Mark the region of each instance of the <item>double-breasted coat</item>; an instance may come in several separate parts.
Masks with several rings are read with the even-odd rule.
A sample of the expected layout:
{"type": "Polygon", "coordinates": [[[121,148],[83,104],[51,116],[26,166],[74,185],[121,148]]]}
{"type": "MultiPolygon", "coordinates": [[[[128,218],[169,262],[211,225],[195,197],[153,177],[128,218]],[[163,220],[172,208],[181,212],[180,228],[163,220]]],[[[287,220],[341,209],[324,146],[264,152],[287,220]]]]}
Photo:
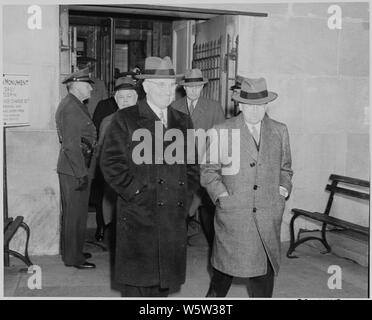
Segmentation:
{"type": "Polygon", "coordinates": [[[271,119],[266,113],[261,124],[261,133],[260,146],[258,151],[242,114],[230,119],[223,124],[215,127],[217,129],[228,129],[229,135],[228,143],[219,143],[217,139],[212,139],[207,148],[208,152],[213,148],[219,147],[223,154],[227,155],[226,148],[231,151],[232,143],[239,143],[241,154],[235,153],[240,158],[235,160],[239,165],[237,172],[220,171],[228,167],[226,159],[220,158],[216,161],[209,161],[201,166],[201,183],[207,190],[211,198],[215,202],[221,193],[228,192],[229,196],[220,197],[216,207],[215,226],[215,239],[213,247],[211,262],[216,269],[230,275],[240,277],[253,277],[265,275],[267,270],[267,256],[275,272],[278,273],[280,262],[280,234],[282,218],[285,206],[285,197],[280,194],[280,186],[286,188],[290,194],[292,187],[291,179],[293,174],[291,167],[291,156],[288,131],[286,125],[271,119]],[[240,135],[240,142],[231,139],[232,129],[239,129],[240,135]]]}
{"type": "MultiPolygon", "coordinates": [[[[198,167],[194,165],[187,165],[186,161],[179,164],[166,164],[158,158],[171,142],[165,142],[159,153],[155,151],[155,145],[162,145],[163,135],[156,135],[155,123],[161,124],[160,120],[148,105],[146,100],[141,100],[137,105],[117,111],[106,131],[100,158],[101,169],[108,184],[118,193],[117,210],[116,249],[115,260],[114,281],[119,284],[124,284],[136,286],[152,286],[159,285],[164,288],[177,286],[185,282],[187,233],[186,229],[186,217],[191,194],[199,185],[199,174],[198,167]],[[139,164],[134,153],[141,142],[144,154],[150,150],[150,162],[139,164]],[[133,138],[135,132],[142,132],[152,140],[133,138]],[[137,189],[141,192],[136,195],[137,189]]],[[[193,127],[190,119],[187,115],[168,107],[168,129],[179,129],[186,141],[187,134],[186,130],[193,127]]],[[[165,134],[167,130],[161,125],[165,134]]]]}

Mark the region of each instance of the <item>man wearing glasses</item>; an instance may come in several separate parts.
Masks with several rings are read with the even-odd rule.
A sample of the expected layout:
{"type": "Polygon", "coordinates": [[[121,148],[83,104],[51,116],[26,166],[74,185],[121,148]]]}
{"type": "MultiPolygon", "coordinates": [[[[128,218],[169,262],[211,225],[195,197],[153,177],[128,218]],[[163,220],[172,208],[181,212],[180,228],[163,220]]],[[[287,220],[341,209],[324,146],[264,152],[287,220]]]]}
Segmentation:
{"type": "Polygon", "coordinates": [[[192,129],[192,122],[188,115],[169,107],[175,96],[176,77],[170,58],[147,57],[144,72],[136,77],[143,80],[143,87],[146,93],[146,98],[138,102],[137,105],[120,110],[115,114],[105,136],[100,161],[102,171],[105,179],[118,195],[116,223],[116,248],[114,272],[114,284],[124,297],[168,297],[169,288],[177,288],[185,282],[186,260],[186,241],[187,237],[186,220],[189,204],[193,193],[199,186],[198,166],[187,164],[187,129],[192,129]],[[168,163],[165,150],[171,145],[179,143],[185,152],[175,163],[168,163]],[[170,129],[176,129],[182,132],[183,138],[171,141],[164,139],[165,134],[170,134],[170,129]]]}

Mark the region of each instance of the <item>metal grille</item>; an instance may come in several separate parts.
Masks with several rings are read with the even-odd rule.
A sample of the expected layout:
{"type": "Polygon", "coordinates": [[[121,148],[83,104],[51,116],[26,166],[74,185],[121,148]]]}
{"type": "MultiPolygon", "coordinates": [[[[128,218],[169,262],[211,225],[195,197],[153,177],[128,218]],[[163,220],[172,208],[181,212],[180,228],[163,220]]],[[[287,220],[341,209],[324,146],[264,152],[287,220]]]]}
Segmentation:
{"type": "Polygon", "coordinates": [[[206,86],[202,92],[202,96],[206,98],[212,99],[221,102],[221,85],[220,81],[222,61],[223,60],[221,47],[222,37],[219,38],[219,39],[198,44],[194,44],[193,49],[193,63],[192,61],[193,68],[197,68],[201,70],[204,77],[208,78],[209,81],[206,86]]]}

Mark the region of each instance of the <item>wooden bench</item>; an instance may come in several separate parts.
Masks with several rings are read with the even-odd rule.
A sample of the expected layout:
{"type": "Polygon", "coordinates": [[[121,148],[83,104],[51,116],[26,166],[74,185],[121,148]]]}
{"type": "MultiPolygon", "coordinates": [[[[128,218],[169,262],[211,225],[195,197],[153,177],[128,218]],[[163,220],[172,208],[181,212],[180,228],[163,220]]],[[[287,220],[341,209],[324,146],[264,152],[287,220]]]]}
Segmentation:
{"type": "Polygon", "coordinates": [[[17,216],[16,218],[8,217],[10,218],[4,218],[4,254],[5,266],[9,266],[9,254],[13,255],[21,260],[28,266],[33,265],[28,255],[28,246],[30,235],[30,230],[27,224],[22,220],[25,219],[21,216],[17,216]],[[9,249],[9,243],[20,226],[26,231],[26,238],[25,251],[23,255],[18,252],[9,249]]]}
{"type": "Polygon", "coordinates": [[[329,225],[333,226],[335,231],[342,231],[351,236],[362,240],[369,241],[369,228],[337,218],[330,216],[330,212],[335,194],[347,196],[347,197],[353,199],[360,199],[369,201],[369,181],[332,174],[328,179],[331,180],[331,184],[327,184],[325,189],[330,192],[327,204],[324,213],[312,212],[296,208],[292,209],[293,215],[290,222],[290,245],[287,254],[287,258],[296,258],[298,257],[292,254],[299,245],[307,241],[314,240],[320,241],[326,249],[326,251],[322,253],[327,253],[331,251],[331,248],[326,239],[326,232],[329,225]],[[294,227],[294,221],[301,216],[312,219],[322,223],[321,231],[321,237],[310,236],[304,237],[300,239],[301,230],[298,234],[297,240],[295,242],[294,227]],[[354,191],[355,187],[360,188],[368,188],[368,192],[354,191]],[[339,186],[339,183],[344,184],[348,186],[339,186]]]}

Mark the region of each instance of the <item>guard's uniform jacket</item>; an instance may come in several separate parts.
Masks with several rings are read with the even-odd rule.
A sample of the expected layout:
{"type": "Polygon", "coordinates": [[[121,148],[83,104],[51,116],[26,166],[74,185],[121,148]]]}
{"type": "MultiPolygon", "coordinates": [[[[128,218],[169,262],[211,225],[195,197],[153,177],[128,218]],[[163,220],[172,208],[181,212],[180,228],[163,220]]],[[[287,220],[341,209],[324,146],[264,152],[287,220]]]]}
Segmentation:
{"type": "Polygon", "coordinates": [[[66,265],[79,265],[85,262],[85,258],[83,254],[87,218],[90,187],[90,183],[93,176],[95,165],[94,147],[96,143],[96,129],[91,119],[86,106],[73,95],[69,93],[60,103],[55,116],[58,134],[61,145],[57,166],[57,171],[59,175],[62,207],[61,232],[61,247],[62,259],[66,265]],[[78,186],[78,179],[85,176],[89,177],[88,187],[84,190],[75,190],[78,186]]]}
{"type": "MultiPolygon", "coordinates": [[[[180,285],[185,281],[187,236],[186,223],[189,202],[193,191],[199,187],[199,174],[197,165],[180,164],[154,163],[159,155],[155,151],[155,143],[160,143],[164,136],[155,136],[155,122],[161,124],[160,120],[144,100],[136,105],[116,112],[106,132],[100,159],[100,166],[106,181],[118,193],[115,268],[115,284],[147,287],[152,286],[159,286],[163,288],[168,288],[180,285]],[[151,142],[144,142],[144,152],[148,154],[152,164],[136,164],[132,152],[141,142],[131,138],[136,129],[142,129],[151,135],[151,142]],[[136,196],[137,189],[142,191],[136,196]]],[[[178,129],[182,131],[185,145],[185,159],[186,157],[186,130],[192,127],[191,120],[188,115],[168,107],[168,129],[178,129]]],[[[172,142],[164,142],[164,150],[172,142]]]]}

